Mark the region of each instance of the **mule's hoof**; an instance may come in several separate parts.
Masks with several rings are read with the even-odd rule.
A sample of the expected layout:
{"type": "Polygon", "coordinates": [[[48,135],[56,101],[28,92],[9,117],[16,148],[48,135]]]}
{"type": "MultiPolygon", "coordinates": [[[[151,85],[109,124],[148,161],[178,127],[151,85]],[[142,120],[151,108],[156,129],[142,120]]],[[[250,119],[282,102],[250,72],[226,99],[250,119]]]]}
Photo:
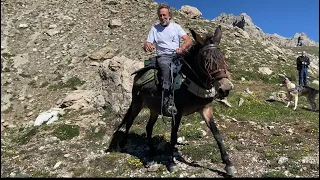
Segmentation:
{"type": "Polygon", "coordinates": [[[175,172],[179,171],[178,170],[177,165],[173,163],[170,163],[168,167],[168,169],[170,173],[175,172]]]}
{"type": "Polygon", "coordinates": [[[147,162],[145,166],[147,168],[148,168],[156,164],[158,164],[154,161],[149,161],[151,162],[147,162]]]}
{"type": "Polygon", "coordinates": [[[226,174],[230,176],[235,176],[233,175],[237,172],[234,166],[226,166],[225,168],[226,174]]]}

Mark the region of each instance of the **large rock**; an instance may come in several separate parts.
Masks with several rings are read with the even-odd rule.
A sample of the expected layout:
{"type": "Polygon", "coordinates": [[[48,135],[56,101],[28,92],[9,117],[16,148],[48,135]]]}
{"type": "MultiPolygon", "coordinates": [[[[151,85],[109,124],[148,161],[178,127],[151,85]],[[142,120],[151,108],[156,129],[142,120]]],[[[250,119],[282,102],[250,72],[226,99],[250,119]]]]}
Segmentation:
{"type": "Polygon", "coordinates": [[[101,95],[97,92],[90,90],[76,90],[69,93],[68,93],[66,97],[63,99],[61,104],[60,105],[61,108],[77,110],[84,109],[97,108],[105,106],[105,102],[103,96],[101,95]]]}
{"type": "Polygon", "coordinates": [[[181,11],[182,11],[187,14],[188,17],[193,19],[198,18],[203,14],[195,7],[189,6],[190,5],[185,5],[181,7],[181,11]]]}
{"type": "Polygon", "coordinates": [[[241,37],[246,39],[250,39],[250,37],[248,33],[240,28],[236,28],[236,32],[233,34],[237,37],[241,37]]]}
{"type": "Polygon", "coordinates": [[[273,73],[273,71],[268,67],[259,67],[259,68],[258,72],[265,75],[269,75],[273,73]]]}
{"type": "Polygon", "coordinates": [[[227,14],[223,13],[219,16],[217,17],[212,20],[214,22],[220,24],[220,23],[227,24],[230,26],[241,29],[248,33],[248,35],[253,36],[261,40],[263,39],[264,35],[262,29],[254,24],[250,16],[249,16],[245,13],[241,13],[240,15],[236,16],[235,16],[232,14],[227,14]]]}
{"type": "Polygon", "coordinates": [[[143,62],[139,61],[135,61],[127,58],[123,56],[116,56],[111,59],[104,60],[99,69],[99,73],[101,78],[104,92],[104,97],[106,102],[111,105],[114,111],[120,113],[125,113],[129,106],[131,102],[131,98],[132,86],[134,76],[131,75],[133,72],[143,67],[143,62]]]}
{"type": "Polygon", "coordinates": [[[270,44],[272,45],[267,48],[267,49],[272,52],[275,53],[280,54],[284,54],[282,50],[282,49],[277,46],[273,44],[270,44]]]}
{"type": "Polygon", "coordinates": [[[219,16],[211,20],[212,21],[218,24],[224,24],[229,27],[233,27],[233,23],[235,19],[235,16],[232,14],[221,13],[219,16]]]}
{"type": "Polygon", "coordinates": [[[116,55],[117,50],[109,47],[105,47],[103,48],[98,50],[93,52],[93,53],[89,55],[89,58],[95,60],[100,60],[109,59],[116,55]]]}
{"type": "Polygon", "coordinates": [[[109,21],[109,27],[112,28],[116,28],[122,26],[122,22],[121,19],[113,19],[109,21]]]}
{"type": "Polygon", "coordinates": [[[13,67],[16,68],[22,67],[23,66],[29,62],[29,57],[28,53],[23,53],[25,54],[18,54],[12,58],[14,63],[13,67]]]}

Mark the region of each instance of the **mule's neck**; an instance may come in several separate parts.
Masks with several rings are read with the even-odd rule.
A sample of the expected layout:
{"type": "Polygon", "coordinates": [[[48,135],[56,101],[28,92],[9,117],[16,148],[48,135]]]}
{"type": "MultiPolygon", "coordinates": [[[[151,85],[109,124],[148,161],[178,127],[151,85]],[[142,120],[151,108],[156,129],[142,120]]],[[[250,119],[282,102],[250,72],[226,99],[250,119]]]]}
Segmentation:
{"type": "Polygon", "coordinates": [[[196,57],[194,56],[187,56],[189,57],[185,57],[185,60],[188,65],[184,64],[182,68],[182,72],[186,75],[186,77],[193,81],[195,83],[202,88],[206,89],[210,89],[212,86],[210,83],[209,85],[207,81],[206,83],[207,78],[205,74],[203,74],[201,70],[200,70],[196,60],[196,57]]]}

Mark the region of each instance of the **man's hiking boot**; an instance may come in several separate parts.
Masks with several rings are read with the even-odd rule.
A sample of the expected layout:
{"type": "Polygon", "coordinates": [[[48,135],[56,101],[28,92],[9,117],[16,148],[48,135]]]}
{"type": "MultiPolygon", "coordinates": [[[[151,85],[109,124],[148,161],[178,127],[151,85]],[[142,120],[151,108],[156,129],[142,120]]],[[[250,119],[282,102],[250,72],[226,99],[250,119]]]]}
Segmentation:
{"type": "Polygon", "coordinates": [[[165,89],[163,94],[164,98],[163,103],[163,108],[164,114],[174,115],[177,114],[177,110],[175,106],[173,98],[170,94],[169,90],[167,90],[165,89]]]}
{"type": "Polygon", "coordinates": [[[174,104],[174,102],[172,98],[173,97],[168,96],[170,97],[165,97],[164,102],[164,111],[167,111],[165,112],[171,115],[173,114],[173,115],[177,114],[177,110],[174,104]]]}

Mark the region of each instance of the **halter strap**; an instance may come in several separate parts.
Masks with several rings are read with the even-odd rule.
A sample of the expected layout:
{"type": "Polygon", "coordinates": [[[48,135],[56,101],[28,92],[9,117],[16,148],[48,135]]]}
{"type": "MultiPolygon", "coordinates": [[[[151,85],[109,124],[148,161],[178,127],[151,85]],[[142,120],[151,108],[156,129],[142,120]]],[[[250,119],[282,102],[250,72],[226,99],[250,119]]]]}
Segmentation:
{"type": "Polygon", "coordinates": [[[228,78],[227,74],[226,73],[226,69],[219,69],[215,70],[212,74],[212,78],[214,79],[227,78],[228,78]]]}
{"type": "Polygon", "coordinates": [[[206,46],[202,48],[201,52],[204,51],[208,50],[209,49],[219,48],[215,45],[213,44],[210,44],[206,45],[206,46]]]}

